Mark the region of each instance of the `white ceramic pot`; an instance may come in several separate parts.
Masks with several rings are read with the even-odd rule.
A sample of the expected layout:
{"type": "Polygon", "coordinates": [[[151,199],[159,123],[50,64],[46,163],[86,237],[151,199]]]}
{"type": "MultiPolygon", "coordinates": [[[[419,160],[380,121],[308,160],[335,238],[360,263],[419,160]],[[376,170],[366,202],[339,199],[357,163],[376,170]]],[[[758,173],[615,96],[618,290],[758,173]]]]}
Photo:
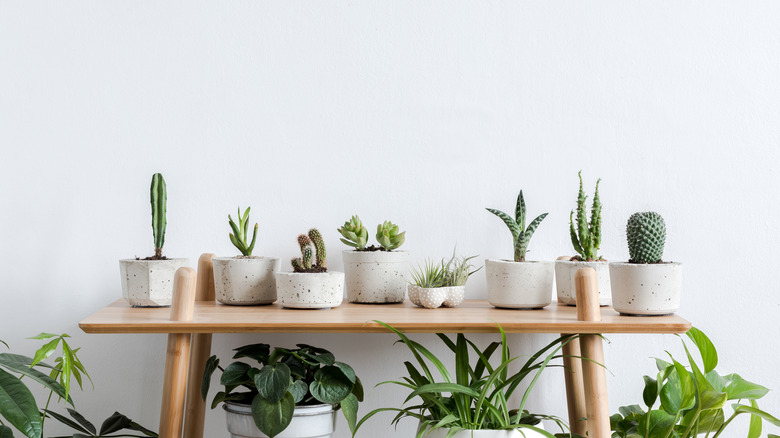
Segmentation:
{"type": "Polygon", "coordinates": [[[587,267],[593,268],[597,274],[599,293],[599,305],[608,307],[611,303],[611,292],[609,270],[609,263],[605,261],[584,262],[576,261],[557,260],[555,263],[555,275],[557,291],[557,295],[560,302],[570,305],[576,305],[575,278],[577,270],[587,267]]]}
{"type": "MultiPolygon", "coordinates": [[[[464,430],[456,432],[449,438],[545,438],[546,436],[539,432],[527,428],[523,428],[518,430],[464,430]]],[[[439,428],[427,432],[422,436],[425,438],[447,438],[450,428],[439,428]]],[[[544,426],[541,423],[533,427],[544,430],[544,426]]],[[[418,426],[418,433],[420,428],[418,426]]]]}
{"type": "Polygon", "coordinates": [[[216,257],[212,259],[213,266],[216,300],[224,304],[235,305],[251,305],[272,304],[276,299],[276,278],[275,274],[280,268],[280,259],[263,257],[216,257]]]}
{"type": "Polygon", "coordinates": [[[120,274],[122,286],[123,297],[127,299],[130,305],[137,307],[165,307],[171,305],[173,289],[173,282],[176,269],[189,266],[189,260],[184,257],[164,260],[146,260],[126,259],[120,260],[120,274]]]}
{"type": "Polygon", "coordinates": [[[679,309],[682,280],[682,264],[674,262],[651,264],[638,264],[623,262],[610,263],[610,274],[612,285],[612,304],[614,309],[622,314],[637,315],[664,315],[674,313],[679,309]]]}
{"type": "Polygon", "coordinates": [[[431,309],[441,307],[455,307],[459,305],[463,302],[465,295],[465,286],[456,286],[433,288],[424,288],[414,285],[407,285],[408,292],[410,301],[417,306],[431,309]]]}
{"type": "Polygon", "coordinates": [[[346,292],[348,301],[356,303],[400,303],[405,299],[406,283],[402,275],[407,271],[408,265],[409,253],[404,251],[366,251],[344,250],[343,255],[346,283],[346,292]]]}
{"type": "MultiPolygon", "coordinates": [[[[326,438],[331,437],[335,429],[336,419],[336,410],[333,405],[326,405],[300,406],[295,408],[292,420],[286,429],[275,437],[279,438],[326,438]]],[[[257,438],[268,437],[256,427],[253,419],[250,405],[239,404],[226,401],[223,407],[226,413],[227,427],[231,438],[257,438]]]]}
{"type": "Polygon", "coordinates": [[[344,276],[343,272],[330,271],[321,273],[276,272],[277,302],[285,308],[310,309],[330,308],[339,306],[343,302],[344,276]]]}
{"type": "Polygon", "coordinates": [[[485,264],[487,283],[487,295],[490,305],[501,308],[524,309],[538,309],[549,305],[552,301],[554,270],[554,263],[550,261],[532,261],[520,262],[486,259],[485,264]]]}

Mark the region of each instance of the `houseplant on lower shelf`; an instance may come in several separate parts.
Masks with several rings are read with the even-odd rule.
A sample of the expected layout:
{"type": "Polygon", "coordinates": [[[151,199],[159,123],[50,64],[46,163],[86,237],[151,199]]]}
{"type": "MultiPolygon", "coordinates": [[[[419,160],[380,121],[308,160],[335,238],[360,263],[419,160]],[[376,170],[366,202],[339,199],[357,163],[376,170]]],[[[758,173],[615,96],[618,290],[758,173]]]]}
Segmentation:
{"type": "Polygon", "coordinates": [[[284,307],[290,308],[309,309],[331,308],[339,306],[343,302],[344,272],[328,271],[326,264],[326,251],[324,241],[320,232],[313,227],[308,233],[299,235],[297,240],[302,256],[291,260],[294,272],[276,272],[277,295],[278,303],[284,307]]]}
{"type": "Polygon", "coordinates": [[[410,362],[404,363],[409,374],[400,381],[390,381],[379,383],[399,385],[410,390],[405,404],[419,396],[420,402],[408,407],[391,407],[375,409],[362,418],[357,425],[358,430],[368,419],[381,412],[396,412],[393,425],[404,418],[415,418],[419,423],[417,437],[450,438],[521,438],[554,437],[551,433],[544,430],[540,422],[544,419],[555,421],[563,432],[569,428],[563,421],[553,416],[530,414],[526,409],[527,400],[541,374],[553,361],[561,358],[561,348],[578,335],[564,335],[549,344],[525,360],[511,356],[505,332],[498,326],[501,337],[501,342],[493,342],[484,349],[479,348],[462,334],[458,334],[454,340],[443,334],[436,334],[454,354],[455,371],[451,373],[440,359],[422,345],[410,339],[403,333],[387,324],[376,321],[398,335],[417,360],[417,365],[410,362]],[[518,404],[512,405],[510,398],[521,383],[526,386],[518,404]],[[519,366],[519,371],[510,374],[509,366],[519,366]],[[437,381],[433,371],[437,371],[443,381],[437,381]],[[492,359],[494,355],[499,355],[498,360],[492,359]]]}
{"type": "Polygon", "coordinates": [[[611,292],[608,262],[598,254],[601,242],[602,218],[601,214],[602,206],[599,195],[599,188],[600,178],[596,183],[589,221],[587,216],[586,205],[587,196],[584,194],[581,170],[578,174],[579,178],[579,188],[576,211],[576,218],[573,210],[570,214],[570,238],[576,254],[568,260],[555,260],[555,275],[558,299],[565,304],[576,305],[575,277],[577,270],[587,267],[593,268],[597,272],[599,293],[599,302],[601,306],[611,305],[611,292]]]}
{"type": "Polygon", "coordinates": [[[610,274],[612,289],[612,304],[615,310],[623,314],[634,315],[662,315],[674,313],[679,309],[682,280],[682,264],[677,262],[666,262],[662,260],[666,234],[665,222],[662,216],[655,212],[637,212],[628,219],[626,233],[630,258],[628,262],[610,262],[610,274]]]}
{"type": "Polygon", "coordinates": [[[293,438],[312,437],[330,437],[335,430],[336,410],[341,410],[350,428],[354,433],[357,418],[358,406],[363,397],[362,384],[352,368],[345,363],[336,361],[333,354],[324,349],[299,343],[295,349],[281,348],[270,349],[268,344],[252,344],[235,349],[234,359],[251,359],[259,363],[258,368],[241,361],[233,362],[224,369],[219,366],[219,359],[214,355],[207,361],[201,390],[203,399],[207,398],[212,375],[216,369],[221,369],[220,384],[226,388],[216,394],[212,403],[212,409],[223,402],[226,413],[228,429],[232,437],[274,437],[283,433],[285,437],[293,438]]]}
{"type": "Polygon", "coordinates": [[[531,237],[548,213],[544,213],[538,216],[526,227],[526,207],[522,189],[517,198],[514,218],[499,210],[487,208],[487,210],[502,219],[511,232],[514,254],[513,260],[500,260],[486,259],[485,264],[487,283],[487,296],[490,304],[502,308],[533,309],[545,307],[551,303],[554,271],[554,263],[550,261],[527,261],[526,256],[531,237]]]}
{"type": "Polygon", "coordinates": [[[162,254],[167,224],[167,188],[164,178],[160,173],[155,173],[152,178],[150,191],[153,235],[154,239],[154,255],[143,259],[138,258],[120,260],[120,273],[123,295],[128,301],[130,305],[138,307],[161,307],[170,306],[173,292],[173,277],[178,268],[187,266],[190,262],[185,258],[168,258],[162,254]]]}
{"type": "Polygon", "coordinates": [[[466,284],[469,277],[480,269],[472,270],[473,266],[468,262],[477,256],[461,258],[455,256],[455,252],[447,262],[444,258],[438,263],[427,260],[411,272],[412,281],[407,287],[410,301],[417,306],[431,309],[441,307],[455,307],[461,304],[465,298],[466,284]]]}
{"type": "Polygon", "coordinates": [[[280,265],[280,259],[271,257],[260,257],[252,255],[257,240],[258,224],[254,225],[251,241],[248,242],[249,238],[248,228],[250,207],[242,215],[239,207],[237,214],[238,224],[228,214],[229,224],[232,231],[229,235],[231,243],[241,252],[241,256],[231,257],[216,257],[212,259],[214,276],[216,300],[224,304],[237,305],[253,305],[272,304],[276,299],[276,278],[275,273],[279,271],[280,265]]]}
{"type": "Polygon", "coordinates": [[[359,217],[355,215],[337,230],[342,235],[341,242],[355,249],[343,251],[344,268],[346,279],[346,292],[348,302],[381,304],[402,302],[405,298],[406,284],[403,277],[408,265],[409,252],[397,250],[405,241],[405,232],[401,232],[398,226],[387,220],[377,226],[376,239],[380,246],[373,245],[368,246],[368,231],[363,225],[359,217]]]}

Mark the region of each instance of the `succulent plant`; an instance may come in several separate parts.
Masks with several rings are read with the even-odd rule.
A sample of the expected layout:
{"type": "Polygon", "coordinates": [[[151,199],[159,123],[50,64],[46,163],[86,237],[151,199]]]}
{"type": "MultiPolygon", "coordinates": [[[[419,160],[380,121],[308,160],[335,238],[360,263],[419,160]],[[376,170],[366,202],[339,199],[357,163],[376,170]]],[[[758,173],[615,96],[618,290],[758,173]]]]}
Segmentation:
{"type": "Polygon", "coordinates": [[[664,247],[666,235],[665,221],[661,215],[655,212],[637,212],[630,216],[627,223],[626,232],[631,263],[658,263],[662,261],[664,247]]]}
{"type": "Polygon", "coordinates": [[[400,231],[398,226],[389,221],[385,221],[377,227],[376,241],[386,250],[391,251],[400,247],[405,242],[405,232],[398,232],[400,231]]]}
{"type": "Polygon", "coordinates": [[[237,215],[239,222],[238,226],[233,220],[232,217],[228,214],[229,224],[233,232],[229,234],[230,242],[241,252],[243,256],[250,257],[256,242],[258,230],[258,223],[255,224],[252,239],[250,244],[247,244],[248,232],[248,223],[250,207],[246,209],[243,216],[241,214],[240,207],[238,207],[237,215]]]}
{"type": "Polygon", "coordinates": [[[478,256],[473,256],[461,258],[456,256],[454,251],[452,257],[447,261],[444,259],[437,263],[427,260],[411,272],[412,281],[410,283],[419,287],[426,288],[433,288],[465,285],[469,277],[481,269],[471,270],[474,266],[468,262],[478,256]]]}
{"type": "Polygon", "coordinates": [[[525,257],[528,250],[528,245],[533,234],[539,225],[549,213],[544,213],[538,216],[525,228],[526,216],[526,207],[522,190],[521,190],[517,198],[514,219],[509,215],[499,210],[489,208],[485,209],[502,219],[509,229],[512,234],[513,239],[514,257],[514,262],[521,262],[525,261],[525,257]]]}
{"type": "Polygon", "coordinates": [[[368,241],[368,232],[357,215],[353,215],[351,219],[345,222],[343,226],[337,230],[343,237],[340,240],[347,245],[355,248],[360,251],[364,250],[368,241]]]}
{"type": "Polygon", "coordinates": [[[302,253],[302,257],[292,259],[291,262],[294,272],[326,272],[326,255],[324,241],[320,233],[317,229],[313,228],[309,230],[308,235],[302,234],[298,236],[297,241],[302,253]]]}
{"type": "Polygon", "coordinates": [[[165,181],[161,173],[157,173],[153,175],[151,183],[151,198],[152,224],[154,240],[154,259],[163,259],[162,251],[165,239],[165,235],[167,223],[166,215],[167,211],[167,189],[165,181]]]}
{"type": "Polygon", "coordinates": [[[579,179],[579,189],[576,212],[576,227],[574,220],[574,210],[570,215],[570,235],[573,246],[582,261],[593,261],[602,259],[597,254],[601,241],[601,215],[602,205],[600,201],[598,190],[600,179],[596,183],[594,195],[591,210],[590,221],[588,221],[586,209],[586,197],[584,193],[581,171],[578,173],[579,179]]]}

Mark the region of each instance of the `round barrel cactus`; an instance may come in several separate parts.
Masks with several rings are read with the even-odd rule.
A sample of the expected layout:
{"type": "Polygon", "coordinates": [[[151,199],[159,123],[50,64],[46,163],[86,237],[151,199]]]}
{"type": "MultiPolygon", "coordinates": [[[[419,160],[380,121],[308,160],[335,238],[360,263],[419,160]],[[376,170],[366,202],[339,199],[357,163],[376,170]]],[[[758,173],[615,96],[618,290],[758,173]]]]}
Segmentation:
{"type": "Polygon", "coordinates": [[[628,219],[626,233],[631,263],[658,263],[662,261],[664,247],[666,235],[666,229],[664,220],[662,216],[655,212],[636,212],[628,219]]]}

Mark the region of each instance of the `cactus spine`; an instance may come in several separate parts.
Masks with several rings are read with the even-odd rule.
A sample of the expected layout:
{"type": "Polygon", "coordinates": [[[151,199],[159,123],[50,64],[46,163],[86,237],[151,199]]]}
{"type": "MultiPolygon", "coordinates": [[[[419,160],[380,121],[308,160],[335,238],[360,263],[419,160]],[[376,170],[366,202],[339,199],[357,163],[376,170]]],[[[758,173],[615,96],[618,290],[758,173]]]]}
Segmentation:
{"type": "Polygon", "coordinates": [[[530,240],[536,229],[549,213],[543,213],[534,219],[527,228],[525,227],[526,217],[526,207],[522,190],[521,190],[517,198],[515,213],[515,218],[499,210],[487,208],[486,210],[492,213],[502,219],[509,229],[513,237],[514,259],[515,262],[524,262],[530,240]]]}
{"type": "Polygon", "coordinates": [[[584,193],[581,171],[578,173],[579,179],[579,189],[576,212],[576,228],[574,220],[574,210],[570,215],[570,236],[575,251],[579,254],[579,258],[584,261],[594,261],[602,258],[596,254],[600,248],[601,238],[601,215],[602,205],[600,201],[598,190],[600,179],[597,181],[591,210],[590,221],[588,221],[586,207],[586,197],[584,193]]]}
{"type": "Polygon", "coordinates": [[[153,175],[151,183],[151,199],[152,223],[155,251],[154,258],[158,259],[163,258],[162,253],[162,249],[164,244],[167,221],[166,217],[167,209],[167,189],[165,181],[161,173],[157,173],[153,175]]]}
{"type": "Polygon", "coordinates": [[[631,263],[660,263],[662,259],[665,241],[666,233],[665,221],[661,215],[655,212],[636,212],[628,220],[626,230],[627,240],[631,263]]]}
{"type": "Polygon", "coordinates": [[[316,250],[316,265],[325,269],[326,265],[326,251],[324,241],[320,232],[315,228],[309,229],[308,235],[312,242],[316,250]]]}
{"type": "Polygon", "coordinates": [[[300,234],[297,239],[298,244],[300,248],[302,256],[291,260],[291,264],[295,272],[327,272],[324,241],[320,233],[317,229],[311,228],[308,234],[300,234]]]}

